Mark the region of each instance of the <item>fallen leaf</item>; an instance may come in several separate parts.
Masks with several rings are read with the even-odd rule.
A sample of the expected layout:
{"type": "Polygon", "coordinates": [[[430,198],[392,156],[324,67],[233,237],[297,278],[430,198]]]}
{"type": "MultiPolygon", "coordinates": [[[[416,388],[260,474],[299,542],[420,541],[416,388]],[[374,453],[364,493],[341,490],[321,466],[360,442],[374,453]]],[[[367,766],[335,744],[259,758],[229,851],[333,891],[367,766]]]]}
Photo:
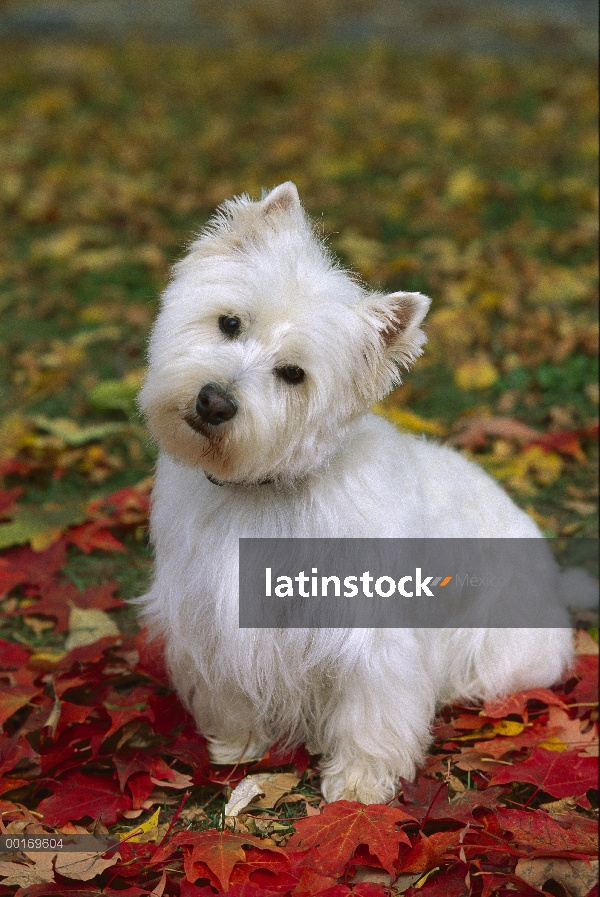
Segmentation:
{"type": "Polygon", "coordinates": [[[77,769],[68,772],[58,781],[49,781],[48,785],[53,791],[52,795],[41,801],[37,809],[49,825],[58,826],[87,817],[94,819],[100,818],[108,826],[114,824],[120,811],[131,809],[131,797],[121,793],[117,783],[111,777],[83,773],[77,769]]]}
{"type": "Polygon", "coordinates": [[[420,831],[418,839],[407,855],[403,857],[399,870],[403,873],[424,873],[438,866],[444,858],[451,856],[456,858],[459,847],[459,833],[455,831],[448,832],[436,832],[427,837],[420,831]]]}
{"type": "Polygon", "coordinates": [[[60,539],[66,529],[72,525],[81,523],[85,516],[82,506],[76,502],[64,502],[59,508],[53,505],[44,505],[35,508],[27,506],[17,507],[12,514],[12,522],[0,524],[0,549],[15,545],[30,543],[33,549],[40,552],[48,548],[60,539]]]}
{"type": "Polygon", "coordinates": [[[142,843],[156,840],[158,835],[158,828],[160,808],[157,808],[150,818],[129,831],[119,832],[119,837],[121,841],[126,841],[129,843],[142,843]]]}
{"type": "Polygon", "coordinates": [[[550,706],[556,706],[565,710],[567,709],[565,702],[556,694],[549,689],[541,688],[536,688],[518,692],[498,700],[484,702],[484,710],[486,715],[494,719],[502,719],[510,715],[515,714],[527,719],[527,702],[532,701],[537,701],[550,706]]]}
{"type": "Polygon", "coordinates": [[[598,879],[598,860],[593,860],[589,863],[582,860],[572,860],[551,857],[547,858],[519,859],[516,868],[516,873],[521,879],[534,887],[542,889],[547,881],[553,881],[562,886],[571,897],[587,897],[598,879]]]}
{"type": "Polygon", "coordinates": [[[526,845],[536,850],[542,850],[549,853],[576,851],[581,847],[577,834],[562,826],[549,815],[532,811],[516,809],[506,809],[501,807],[496,810],[496,816],[501,826],[511,832],[515,842],[526,845]]]}
{"type": "Polygon", "coordinates": [[[108,411],[120,410],[130,417],[135,414],[135,399],[141,387],[145,374],[145,370],[131,371],[121,380],[108,380],[98,383],[89,393],[90,405],[100,411],[108,411]]]}
{"type": "Polygon", "coordinates": [[[82,426],[72,419],[66,418],[59,418],[51,419],[41,415],[36,415],[32,419],[37,428],[56,436],[66,445],[77,447],[92,441],[101,441],[118,434],[125,432],[125,428],[123,424],[108,423],[97,425],[82,426]]]}
{"type": "Polygon", "coordinates": [[[446,427],[434,420],[427,419],[423,418],[407,409],[399,408],[393,405],[388,405],[384,403],[378,403],[372,409],[372,411],[388,419],[400,429],[408,432],[423,433],[434,436],[445,436],[448,431],[446,427]]]}
{"type": "Polygon", "coordinates": [[[556,707],[549,707],[548,727],[555,732],[551,737],[540,743],[540,747],[555,751],[563,751],[569,748],[579,750],[582,754],[587,747],[598,742],[597,724],[588,725],[587,721],[583,723],[586,728],[586,732],[582,731],[582,722],[578,719],[571,719],[565,711],[556,707]]]}
{"type": "Polygon", "coordinates": [[[101,852],[61,851],[56,855],[55,868],[60,875],[79,881],[88,881],[100,874],[107,868],[116,864],[120,858],[119,852],[112,851],[108,857],[104,858],[101,852]]]}
{"type": "Polygon", "coordinates": [[[39,692],[39,688],[35,686],[21,685],[13,685],[7,688],[6,686],[0,685],[0,726],[18,710],[27,705],[39,692]]]}
{"type": "Polygon", "coordinates": [[[575,651],[576,655],[599,655],[599,644],[584,630],[577,630],[576,637],[575,651]]]}
{"type": "Polygon", "coordinates": [[[264,796],[264,791],[254,777],[245,777],[236,787],[233,791],[223,811],[226,817],[235,817],[259,796],[264,796]]]}
{"type": "Polygon", "coordinates": [[[393,872],[399,844],[410,844],[410,840],[399,826],[404,822],[410,821],[414,818],[400,808],[395,809],[382,805],[366,806],[358,803],[342,800],[326,806],[320,816],[300,819],[295,824],[295,833],[288,844],[288,849],[310,851],[310,862],[319,873],[326,875],[339,875],[360,844],[364,844],[388,872],[393,872]]]}
{"type": "Polygon", "coordinates": [[[300,783],[300,777],[293,773],[288,772],[286,773],[264,773],[255,774],[251,776],[257,783],[262,790],[264,796],[258,799],[255,803],[256,807],[267,808],[275,808],[284,796],[288,795],[300,783]]]}
{"type": "Polygon", "coordinates": [[[95,608],[80,608],[75,606],[71,608],[69,619],[69,633],[65,645],[67,652],[76,647],[86,646],[93,643],[106,636],[114,636],[119,634],[118,627],[108,614],[102,610],[95,608]]]}
{"type": "Polygon", "coordinates": [[[0,875],[2,879],[0,885],[7,886],[17,885],[24,889],[33,885],[54,882],[53,862],[55,854],[49,852],[25,853],[25,860],[0,861],[0,875]]]}
{"type": "Polygon", "coordinates": [[[483,448],[487,444],[489,437],[499,438],[520,443],[530,443],[540,435],[535,429],[514,418],[502,417],[471,417],[457,421],[455,428],[458,432],[448,440],[449,444],[472,449],[483,448]]]}
{"type": "Polygon", "coordinates": [[[579,757],[576,751],[568,751],[560,753],[552,752],[539,747],[535,747],[530,758],[525,761],[511,764],[496,771],[490,782],[490,786],[513,782],[528,782],[547,792],[556,798],[560,798],[584,794],[590,787],[597,787],[598,773],[596,760],[591,757],[579,757]]]}
{"type": "Polygon", "coordinates": [[[465,361],[455,370],[454,381],[457,387],[462,391],[481,390],[486,389],[493,385],[497,381],[499,374],[494,365],[485,358],[465,361]]]}

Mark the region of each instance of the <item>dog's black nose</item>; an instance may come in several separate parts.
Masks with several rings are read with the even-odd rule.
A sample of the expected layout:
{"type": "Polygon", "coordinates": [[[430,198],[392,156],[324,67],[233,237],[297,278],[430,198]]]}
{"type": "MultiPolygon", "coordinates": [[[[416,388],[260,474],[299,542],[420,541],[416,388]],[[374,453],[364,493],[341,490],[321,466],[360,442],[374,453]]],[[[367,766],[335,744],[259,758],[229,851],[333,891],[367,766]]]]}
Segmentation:
{"type": "Polygon", "coordinates": [[[209,383],[202,387],[198,395],[196,403],[196,413],[203,422],[213,425],[218,425],[230,420],[234,417],[237,412],[237,406],[231,397],[228,396],[224,389],[214,384],[209,383]]]}

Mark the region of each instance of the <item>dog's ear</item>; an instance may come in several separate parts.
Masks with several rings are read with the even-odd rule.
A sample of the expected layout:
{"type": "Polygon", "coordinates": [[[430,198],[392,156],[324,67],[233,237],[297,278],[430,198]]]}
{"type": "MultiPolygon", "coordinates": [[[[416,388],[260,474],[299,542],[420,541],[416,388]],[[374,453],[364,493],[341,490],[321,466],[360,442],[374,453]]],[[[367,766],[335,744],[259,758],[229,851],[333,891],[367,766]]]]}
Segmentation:
{"type": "Polygon", "coordinates": [[[261,202],[263,215],[267,218],[282,212],[294,212],[301,211],[301,205],[297,189],[293,182],[287,181],[276,187],[265,196],[261,202]]]}
{"type": "Polygon", "coordinates": [[[362,317],[373,329],[376,333],[379,346],[387,360],[407,367],[422,354],[422,347],[427,339],[420,326],[429,308],[431,300],[422,294],[414,292],[397,292],[385,295],[375,293],[361,303],[358,310],[362,317]]]}

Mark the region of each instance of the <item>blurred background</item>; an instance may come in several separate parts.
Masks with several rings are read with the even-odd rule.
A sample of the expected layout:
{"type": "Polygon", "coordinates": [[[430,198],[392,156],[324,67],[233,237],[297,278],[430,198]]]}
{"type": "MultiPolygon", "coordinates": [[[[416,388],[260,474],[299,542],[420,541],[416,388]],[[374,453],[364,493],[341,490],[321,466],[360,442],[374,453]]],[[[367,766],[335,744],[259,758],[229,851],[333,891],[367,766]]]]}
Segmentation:
{"type": "MultiPolygon", "coordinates": [[[[426,354],[380,411],[406,429],[451,442],[494,474],[550,535],[594,534],[597,516],[597,4],[593,0],[474,2],[355,0],[172,0],[168,4],[141,0],[6,0],[0,3],[0,381],[1,385],[0,466],[6,489],[18,482],[21,505],[47,508],[46,537],[33,535],[15,510],[0,545],[29,541],[41,547],[73,522],[65,510],[150,477],[155,457],[133,403],[144,373],[146,339],[172,264],[221,201],[244,191],[258,198],[263,190],[291,178],[333,252],[370,284],[383,290],[420,290],[433,297],[426,354]]],[[[129,533],[133,554],[118,574],[127,593],[140,592],[135,564],[146,565],[144,534],[129,533]]],[[[87,557],[70,559],[75,576],[100,576],[91,547],[87,557]]]]}

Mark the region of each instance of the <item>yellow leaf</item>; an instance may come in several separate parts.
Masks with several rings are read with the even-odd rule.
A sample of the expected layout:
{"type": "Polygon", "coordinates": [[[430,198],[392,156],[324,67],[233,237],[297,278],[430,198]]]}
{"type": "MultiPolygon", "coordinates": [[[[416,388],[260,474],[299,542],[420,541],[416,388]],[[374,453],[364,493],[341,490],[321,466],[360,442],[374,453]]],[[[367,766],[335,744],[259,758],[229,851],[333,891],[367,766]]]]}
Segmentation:
{"type": "Polygon", "coordinates": [[[486,192],[486,185],[471,168],[463,168],[451,175],[448,181],[446,191],[446,195],[451,202],[458,204],[469,204],[478,202],[482,199],[486,192]]]}
{"type": "Polygon", "coordinates": [[[31,248],[31,256],[34,261],[49,259],[61,261],[71,257],[79,248],[84,238],[83,232],[77,228],[70,228],[49,237],[40,239],[34,242],[31,248]]]}
{"type": "Polygon", "coordinates": [[[66,651],[41,651],[35,653],[29,658],[28,665],[31,669],[42,670],[46,671],[54,669],[66,654],[66,651]]]}
{"type": "Polygon", "coordinates": [[[567,748],[567,744],[559,738],[555,737],[550,737],[544,741],[539,743],[538,747],[542,747],[549,751],[558,752],[564,752],[567,748]]]}
{"type": "Polygon", "coordinates": [[[595,276],[593,272],[580,268],[573,270],[568,268],[555,265],[545,269],[536,280],[535,286],[532,290],[529,297],[532,303],[561,306],[565,303],[577,303],[593,297],[595,286],[595,276]]]}
{"type": "Polygon", "coordinates": [[[485,389],[491,386],[498,380],[499,374],[495,367],[488,361],[484,358],[465,362],[456,369],[454,376],[454,380],[457,387],[463,391],[485,389]]]}
{"type": "Polygon", "coordinates": [[[119,837],[121,841],[133,842],[156,841],[158,833],[158,824],[160,809],[159,807],[150,818],[146,822],[142,823],[129,831],[119,833],[119,837]]]}
{"type": "Polygon", "coordinates": [[[336,242],[336,248],[345,254],[352,266],[358,269],[361,274],[367,278],[373,276],[378,267],[384,259],[384,250],[381,244],[370,238],[363,236],[350,228],[342,233],[336,242]]]}
{"type": "Polygon", "coordinates": [[[485,740],[489,740],[497,736],[512,737],[520,734],[525,728],[524,724],[520,722],[508,720],[502,720],[493,724],[487,723],[478,729],[470,732],[462,736],[454,737],[453,741],[485,740]]]}
{"type": "Polygon", "coordinates": [[[381,403],[377,403],[372,410],[379,415],[385,417],[401,429],[409,432],[424,433],[435,436],[443,436],[447,434],[447,428],[435,420],[431,420],[425,419],[410,411],[391,406],[386,406],[381,403]]]}
{"type": "Polygon", "coordinates": [[[524,724],[521,722],[509,720],[502,720],[494,725],[494,734],[510,737],[513,737],[520,734],[525,728],[524,724]]]}
{"type": "Polygon", "coordinates": [[[557,453],[550,451],[545,451],[539,446],[532,446],[521,453],[519,460],[541,485],[547,486],[555,482],[560,476],[562,472],[564,464],[563,459],[557,453]]]}
{"type": "Polygon", "coordinates": [[[84,609],[72,606],[69,618],[69,633],[65,646],[68,651],[75,647],[91,644],[106,636],[119,635],[119,630],[116,624],[106,612],[95,608],[84,609]]]}

